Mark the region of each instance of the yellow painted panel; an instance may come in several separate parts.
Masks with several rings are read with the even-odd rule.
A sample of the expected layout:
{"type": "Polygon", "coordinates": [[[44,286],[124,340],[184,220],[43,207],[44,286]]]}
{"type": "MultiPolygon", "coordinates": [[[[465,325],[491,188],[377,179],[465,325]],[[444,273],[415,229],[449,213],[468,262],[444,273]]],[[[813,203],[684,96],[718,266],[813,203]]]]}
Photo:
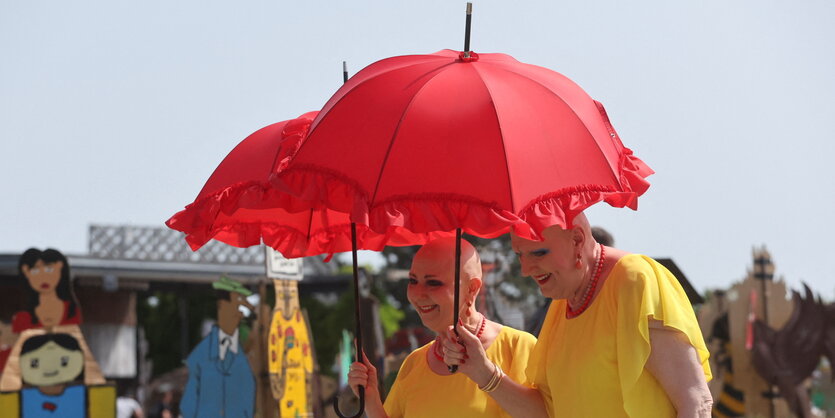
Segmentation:
{"type": "Polygon", "coordinates": [[[20,407],[19,392],[12,392],[8,393],[0,393],[0,415],[4,418],[16,418],[20,417],[20,407]]]}
{"type": "Polygon", "coordinates": [[[116,418],[116,390],[115,386],[109,385],[101,385],[99,386],[92,386],[88,387],[88,396],[89,418],[116,418]]]}

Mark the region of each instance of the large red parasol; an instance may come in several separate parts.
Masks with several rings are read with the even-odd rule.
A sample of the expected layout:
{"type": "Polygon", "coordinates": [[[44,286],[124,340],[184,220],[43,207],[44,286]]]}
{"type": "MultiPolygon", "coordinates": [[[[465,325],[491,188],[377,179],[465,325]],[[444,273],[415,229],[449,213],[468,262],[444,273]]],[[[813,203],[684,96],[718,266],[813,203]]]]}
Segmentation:
{"type": "Polygon", "coordinates": [[[505,54],[475,54],[445,50],[434,54],[393,57],[379,61],[358,72],[332,97],[312,123],[308,137],[286,169],[274,176],[274,180],[302,199],[284,205],[298,211],[300,202],[351,213],[352,219],[382,233],[393,227],[404,227],[414,232],[451,231],[461,227],[464,232],[483,237],[494,237],[510,231],[529,239],[537,239],[540,231],[550,225],[570,226],[574,216],[593,204],[603,200],[613,206],[637,209],[637,198],[650,186],[644,179],[653,171],[624,147],[601,105],[565,76],[550,70],[520,62],[505,54]]]}

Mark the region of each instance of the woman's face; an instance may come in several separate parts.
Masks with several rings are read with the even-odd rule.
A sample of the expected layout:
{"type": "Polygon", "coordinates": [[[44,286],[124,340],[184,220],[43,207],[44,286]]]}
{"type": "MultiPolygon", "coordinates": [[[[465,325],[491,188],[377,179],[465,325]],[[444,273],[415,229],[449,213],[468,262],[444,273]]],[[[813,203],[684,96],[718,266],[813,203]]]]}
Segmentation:
{"type": "Polygon", "coordinates": [[[20,356],[21,376],[24,382],[32,385],[43,386],[61,384],[73,381],[80,375],[84,364],[82,351],[70,350],[50,341],[41,347],[20,356]]]}
{"type": "Polygon", "coordinates": [[[22,270],[30,285],[37,293],[46,293],[54,291],[60,281],[63,262],[59,261],[47,264],[41,260],[37,260],[35,264],[31,267],[23,264],[22,270]]]}
{"type": "Polygon", "coordinates": [[[577,248],[570,232],[553,225],[542,232],[543,241],[531,241],[511,234],[511,244],[514,251],[520,259],[522,274],[533,278],[538,285],[543,296],[555,299],[567,299],[573,297],[582,281],[582,270],[575,268],[577,248]]]}
{"type": "MultiPolygon", "coordinates": [[[[418,252],[413,261],[409,275],[409,284],[407,290],[407,297],[412,306],[417,310],[423,325],[437,333],[443,332],[448,326],[452,325],[454,308],[454,263],[446,259],[439,260],[431,255],[426,256],[418,252]]],[[[466,309],[466,281],[462,279],[460,294],[461,316],[466,309]]]]}

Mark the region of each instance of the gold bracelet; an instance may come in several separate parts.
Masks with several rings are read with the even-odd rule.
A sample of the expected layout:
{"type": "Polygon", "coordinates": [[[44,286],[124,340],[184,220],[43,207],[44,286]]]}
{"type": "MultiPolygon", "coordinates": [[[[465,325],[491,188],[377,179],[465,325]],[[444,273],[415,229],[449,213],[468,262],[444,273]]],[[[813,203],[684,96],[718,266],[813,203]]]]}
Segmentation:
{"type": "Polygon", "coordinates": [[[482,386],[478,386],[479,390],[485,391],[493,384],[496,376],[496,373],[498,366],[494,363],[493,362],[494,368],[488,381],[482,388],[482,386]]]}
{"type": "Polygon", "coordinates": [[[505,374],[501,368],[499,368],[500,375],[497,381],[493,390],[495,390],[499,387],[502,382],[505,375],[505,374]]]}
{"type": "Polygon", "coordinates": [[[487,390],[484,391],[488,393],[496,390],[500,384],[505,374],[504,373],[502,369],[496,365],[497,372],[495,381],[492,386],[486,389],[487,390]]]}
{"type": "Polygon", "coordinates": [[[498,387],[501,382],[502,378],[504,377],[504,373],[500,367],[495,363],[493,363],[494,369],[490,379],[487,384],[484,385],[484,387],[478,386],[480,390],[488,393],[494,391],[498,387]]]}

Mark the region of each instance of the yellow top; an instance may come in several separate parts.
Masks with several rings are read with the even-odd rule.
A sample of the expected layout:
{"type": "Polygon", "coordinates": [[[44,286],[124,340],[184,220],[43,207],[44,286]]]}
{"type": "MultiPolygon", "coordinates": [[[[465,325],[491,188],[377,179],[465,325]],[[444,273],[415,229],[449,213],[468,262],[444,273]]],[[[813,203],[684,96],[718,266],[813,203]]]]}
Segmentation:
{"type": "Polygon", "coordinates": [[[550,307],[526,372],[529,381],[540,390],[552,416],[589,417],[672,417],[676,415],[674,407],[659,383],[644,367],[650,353],[648,318],[652,317],[685,334],[697,352],[707,379],[712,378],[708,362],[709,355],[691,305],[678,280],[664,267],[649,257],[631,254],[621,258],[613,268],[598,295],[584,313],[573,319],[565,319],[566,300],[554,301],[550,307]]]}
{"type": "MultiPolygon", "coordinates": [[[[412,352],[405,360],[384,405],[385,410],[389,417],[453,417],[457,418],[476,417],[510,417],[487,393],[478,389],[476,384],[460,372],[449,376],[439,376],[429,368],[426,355],[432,355],[431,351],[434,341],[412,352]]],[[[523,384],[529,354],[536,342],[536,338],[525,332],[504,326],[495,341],[486,349],[487,358],[499,365],[512,380],[523,384]]]]}

